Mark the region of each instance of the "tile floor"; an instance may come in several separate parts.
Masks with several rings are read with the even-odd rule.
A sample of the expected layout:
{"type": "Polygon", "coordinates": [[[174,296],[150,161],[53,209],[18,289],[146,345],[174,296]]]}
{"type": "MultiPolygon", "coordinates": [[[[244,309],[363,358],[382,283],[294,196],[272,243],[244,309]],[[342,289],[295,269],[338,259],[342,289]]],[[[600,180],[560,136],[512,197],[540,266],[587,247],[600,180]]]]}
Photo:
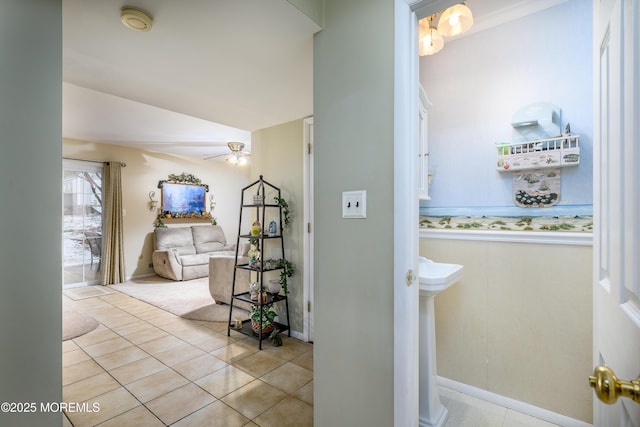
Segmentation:
{"type": "Polygon", "coordinates": [[[107,295],[77,300],[66,299],[70,304],[97,319],[101,324],[95,331],[63,343],[63,401],[68,402],[85,402],[90,406],[97,402],[100,411],[90,412],[66,412],[63,421],[64,426],[215,426],[227,427],[242,426],[313,426],[313,345],[285,336],[281,347],[273,347],[269,341],[263,343],[263,350],[259,352],[256,340],[234,332],[227,338],[226,323],[186,320],[123,294],[115,292],[107,295]]]}
{"type": "MultiPolygon", "coordinates": [[[[226,323],[186,320],[146,303],[117,292],[78,300],[62,296],[72,305],[97,319],[101,324],[95,331],[63,343],[63,401],[68,402],[85,402],[89,405],[99,404],[99,412],[67,412],[63,417],[63,426],[177,426],[218,426],[222,427],[257,426],[301,427],[313,425],[313,345],[285,336],[283,347],[274,347],[267,341],[259,352],[256,340],[234,332],[227,338],[226,323]]],[[[446,427],[549,427],[554,425],[441,387],[441,399],[450,412],[446,427]]]]}

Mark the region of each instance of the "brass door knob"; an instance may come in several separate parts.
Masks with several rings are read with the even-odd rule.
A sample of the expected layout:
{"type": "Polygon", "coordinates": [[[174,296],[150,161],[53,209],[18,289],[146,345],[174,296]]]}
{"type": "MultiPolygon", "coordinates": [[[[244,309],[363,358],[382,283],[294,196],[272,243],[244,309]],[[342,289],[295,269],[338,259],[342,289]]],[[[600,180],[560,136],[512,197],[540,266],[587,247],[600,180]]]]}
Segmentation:
{"type": "Polygon", "coordinates": [[[619,380],[611,369],[605,366],[597,366],[594,371],[594,375],[589,377],[590,386],[595,389],[596,396],[603,402],[608,404],[612,404],[616,402],[617,398],[621,396],[629,398],[640,404],[640,376],[635,380],[629,381],[619,380]]]}

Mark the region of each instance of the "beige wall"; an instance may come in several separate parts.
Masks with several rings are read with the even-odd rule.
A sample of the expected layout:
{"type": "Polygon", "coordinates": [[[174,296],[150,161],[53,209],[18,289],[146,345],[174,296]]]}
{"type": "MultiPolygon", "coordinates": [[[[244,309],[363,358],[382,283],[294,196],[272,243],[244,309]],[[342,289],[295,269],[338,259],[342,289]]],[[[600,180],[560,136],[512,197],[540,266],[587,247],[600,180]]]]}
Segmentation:
{"type": "Polygon", "coordinates": [[[463,280],[435,297],[438,375],[447,378],[587,422],[592,421],[592,393],[585,379],[592,370],[592,308],[592,246],[581,246],[458,240],[424,239],[420,241],[420,255],[438,262],[463,264],[465,271],[463,280]]]}
{"type": "Polygon", "coordinates": [[[223,228],[228,241],[236,243],[240,198],[240,189],[249,183],[249,167],[230,166],[225,162],[206,160],[156,153],[112,145],[64,139],[63,144],[63,157],[99,161],[118,161],[126,163],[126,167],[122,169],[123,193],[123,208],[127,211],[124,220],[125,258],[125,273],[128,278],[138,276],[152,274],[154,270],[149,267],[153,246],[152,234],[154,229],[153,224],[157,214],[148,210],[148,193],[155,190],[157,200],[160,200],[160,191],[157,187],[158,181],[165,179],[172,173],[178,174],[184,172],[193,174],[209,186],[209,194],[213,194],[217,205],[213,215],[223,228]]]}
{"type": "Polygon", "coordinates": [[[291,213],[291,228],[284,233],[285,257],[294,264],[295,274],[288,280],[289,294],[289,306],[292,330],[303,332],[303,309],[305,305],[303,299],[303,234],[304,226],[303,207],[303,119],[295,121],[253,132],[252,139],[251,181],[257,180],[261,174],[265,180],[281,189],[282,196],[288,203],[291,213]]]}

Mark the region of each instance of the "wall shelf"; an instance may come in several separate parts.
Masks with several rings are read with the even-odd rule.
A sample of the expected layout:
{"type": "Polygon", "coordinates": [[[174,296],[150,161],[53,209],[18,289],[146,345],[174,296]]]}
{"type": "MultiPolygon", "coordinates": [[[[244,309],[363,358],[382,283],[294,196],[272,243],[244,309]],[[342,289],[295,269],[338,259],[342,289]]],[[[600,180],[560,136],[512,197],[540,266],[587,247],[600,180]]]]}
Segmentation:
{"type": "Polygon", "coordinates": [[[557,167],[577,166],[580,161],[580,156],[579,135],[563,135],[557,137],[520,142],[510,143],[496,143],[497,156],[496,169],[500,172],[505,172],[517,170],[534,169],[557,167]]]}

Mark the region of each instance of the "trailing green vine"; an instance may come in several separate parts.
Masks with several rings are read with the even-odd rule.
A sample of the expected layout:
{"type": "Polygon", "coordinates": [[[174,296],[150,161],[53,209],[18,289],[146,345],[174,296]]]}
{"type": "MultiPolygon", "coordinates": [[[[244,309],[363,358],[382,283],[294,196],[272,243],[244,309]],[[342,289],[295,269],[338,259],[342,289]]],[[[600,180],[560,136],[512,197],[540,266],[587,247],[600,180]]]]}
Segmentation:
{"type": "Polygon", "coordinates": [[[282,198],[275,195],[274,200],[278,206],[282,209],[283,215],[283,231],[287,229],[289,226],[291,221],[290,216],[290,212],[288,204],[285,199],[282,198]]]}

